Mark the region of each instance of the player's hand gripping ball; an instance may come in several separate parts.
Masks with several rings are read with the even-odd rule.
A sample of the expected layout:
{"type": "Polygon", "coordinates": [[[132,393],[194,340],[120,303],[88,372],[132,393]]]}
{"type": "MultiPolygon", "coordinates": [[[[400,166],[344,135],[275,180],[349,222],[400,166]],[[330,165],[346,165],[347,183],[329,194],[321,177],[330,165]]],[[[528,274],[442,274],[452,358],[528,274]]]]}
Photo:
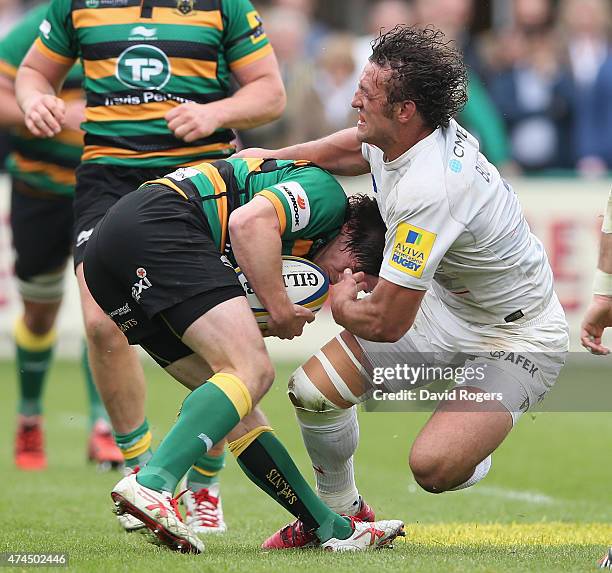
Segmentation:
{"type": "MultiPolygon", "coordinates": [[[[293,303],[304,307],[315,313],[320,310],[327,298],[329,290],[329,279],[327,275],[320,267],[308,260],[293,256],[282,256],[282,275],[289,300],[293,303]]],[[[236,272],[241,285],[245,291],[249,304],[261,329],[266,328],[269,315],[255,293],[250,286],[245,275],[237,267],[236,272]]]]}

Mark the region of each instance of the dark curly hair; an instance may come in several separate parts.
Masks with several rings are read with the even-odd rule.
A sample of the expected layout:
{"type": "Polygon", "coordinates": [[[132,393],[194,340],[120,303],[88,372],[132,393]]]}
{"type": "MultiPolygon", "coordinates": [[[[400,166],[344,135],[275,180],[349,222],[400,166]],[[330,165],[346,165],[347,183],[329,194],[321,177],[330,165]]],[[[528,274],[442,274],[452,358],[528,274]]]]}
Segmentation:
{"type": "Polygon", "coordinates": [[[385,236],[386,228],[375,200],[367,195],[357,194],[348,197],[348,205],[345,216],[345,221],[343,229],[347,237],[343,251],[350,251],[356,263],[355,270],[364,272],[371,275],[378,276],[382,262],[385,243],[385,236]]]}
{"type": "Polygon", "coordinates": [[[414,102],[418,112],[426,124],[433,129],[448,126],[450,119],[463,109],[467,101],[467,72],[461,55],[446,39],[442,32],[432,27],[422,29],[399,24],[389,32],[383,33],[372,43],[373,52],[369,59],[373,63],[383,68],[390,68],[392,75],[386,89],[389,111],[393,104],[409,100],[414,102]]]}

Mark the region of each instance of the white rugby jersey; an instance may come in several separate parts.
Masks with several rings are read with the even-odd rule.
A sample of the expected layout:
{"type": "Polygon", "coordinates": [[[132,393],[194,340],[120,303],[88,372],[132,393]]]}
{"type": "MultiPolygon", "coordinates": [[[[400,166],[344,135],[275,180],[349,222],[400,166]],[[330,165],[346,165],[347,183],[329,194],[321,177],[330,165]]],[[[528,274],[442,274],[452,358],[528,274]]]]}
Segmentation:
{"type": "Polygon", "coordinates": [[[370,165],[379,208],[387,227],[385,251],[380,276],[398,285],[419,290],[432,288],[453,313],[467,321],[483,324],[504,324],[506,318],[532,317],[546,305],[553,293],[552,273],[542,244],[530,231],[515,193],[480,152],[478,141],[453,120],[448,127],[438,129],[393,161],[385,162],[380,148],[366,144],[362,145],[362,153],[370,165]]]}

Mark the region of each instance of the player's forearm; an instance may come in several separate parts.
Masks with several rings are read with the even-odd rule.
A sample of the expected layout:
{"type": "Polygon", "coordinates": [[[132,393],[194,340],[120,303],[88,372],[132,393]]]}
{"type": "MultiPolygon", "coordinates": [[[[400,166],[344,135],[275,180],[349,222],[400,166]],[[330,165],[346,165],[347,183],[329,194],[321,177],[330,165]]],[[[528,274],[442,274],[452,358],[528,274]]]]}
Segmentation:
{"type": "Polygon", "coordinates": [[[31,68],[26,65],[22,65],[19,69],[15,81],[15,93],[18,105],[25,114],[28,101],[41,95],[56,95],[56,89],[52,84],[42,73],[35,69],[31,68]]]}
{"type": "Polygon", "coordinates": [[[306,159],[337,175],[351,176],[364,174],[369,172],[369,165],[362,156],[361,145],[356,136],[356,128],[350,128],[332,134],[320,139],[280,149],[274,151],[274,157],[278,159],[306,159]]]}
{"type": "Polygon", "coordinates": [[[600,242],[599,260],[598,267],[601,271],[612,274],[612,189],[609,194],[603,220],[601,237],[600,242]]]}
{"type": "Polygon", "coordinates": [[[230,97],[208,104],[220,120],[220,128],[251,129],[270,122],[280,117],[285,109],[286,101],[286,95],[282,83],[274,78],[268,78],[264,77],[243,86],[230,97]]]}
{"type": "Polygon", "coordinates": [[[612,296],[612,233],[606,233],[602,232],[601,234],[598,267],[595,272],[593,291],[596,296],[601,296],[610,299],[612,296]]]}
{"type": "Polygon", "coordinates": [[[605,213],[600,238],[600,242],[598,266],[596,270],[593,290],[595,295],[603,296],[608,298],[612,297],[612,190],[608,199],[607,208],[605,213]]]}
{"type": "Polygon", "coordinates": [[[612,233],[605,233],[601,232],[600,247],[598,266],[600,270],[609,274],[612,274],[612,233]]]}
{"type": "Polygon", "coordinates": [[[12,85],[12,80],[10,87],[3,85],[5,83],[0,79],[0,101],[2,101],[2,105],[0,105],[0,127],[5,128],[11,128],[23,126],[24,122],[23,114],[17,103],[12,85]]]}
{"type": "Polygon", "coordinates": [[[400,322],[390,319],[381,307],[372,300],[372,295],[361,299],[344,301],[341,305],[335,305],[332,299],[332,312],[335,322],[353,334],[361,338],[375,342],[397,342],[409,329],[412,323],[400,322]]]}
{"type": "Polygon", "coordinates": [[[250,286],[271,316],[276,317],[286,313],[292,312],[292,304],[287,296],[282,277],[281,240],[277,230],[269,226],[266,221],[258,218],[245,218],[230,221],[230,232],[233,252],[238,264],[248,280],[250,286]]]}

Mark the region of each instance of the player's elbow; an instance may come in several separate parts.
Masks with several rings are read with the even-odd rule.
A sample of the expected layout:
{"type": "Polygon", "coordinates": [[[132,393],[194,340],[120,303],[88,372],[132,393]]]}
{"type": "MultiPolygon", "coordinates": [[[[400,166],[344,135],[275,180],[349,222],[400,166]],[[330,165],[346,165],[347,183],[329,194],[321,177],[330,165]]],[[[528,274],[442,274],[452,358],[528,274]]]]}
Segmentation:
{"type": "Polygon", "coordinates": [[[256,218],[253,214],[248,212],[248,210],[244,210],[238,209],[231,214],[228,221],[228,228],[230,236],[236,237],[249,232],[254,227],[256,218]]]}
{"type": "Polygon", "coordinates": [[[254,107],[258,116],[258,123],[266,123],[278,119],[282,115],[286,108],[287,98],[286,92],[282,78],[279,72],[275,69],[274,71],[269,71],[260,77],[258,83],[259,88],[258,93],[258,97],[254,107]]]}
{"type": "Polygon", "coordinates": [[[286,92],[283,84],[280,80],[273,82],[269,85],[268,100],[268,105],[266,111],[266,122],[272,121],[280,118],[284,111],[285,111],[287,100],[286,92]]]}

